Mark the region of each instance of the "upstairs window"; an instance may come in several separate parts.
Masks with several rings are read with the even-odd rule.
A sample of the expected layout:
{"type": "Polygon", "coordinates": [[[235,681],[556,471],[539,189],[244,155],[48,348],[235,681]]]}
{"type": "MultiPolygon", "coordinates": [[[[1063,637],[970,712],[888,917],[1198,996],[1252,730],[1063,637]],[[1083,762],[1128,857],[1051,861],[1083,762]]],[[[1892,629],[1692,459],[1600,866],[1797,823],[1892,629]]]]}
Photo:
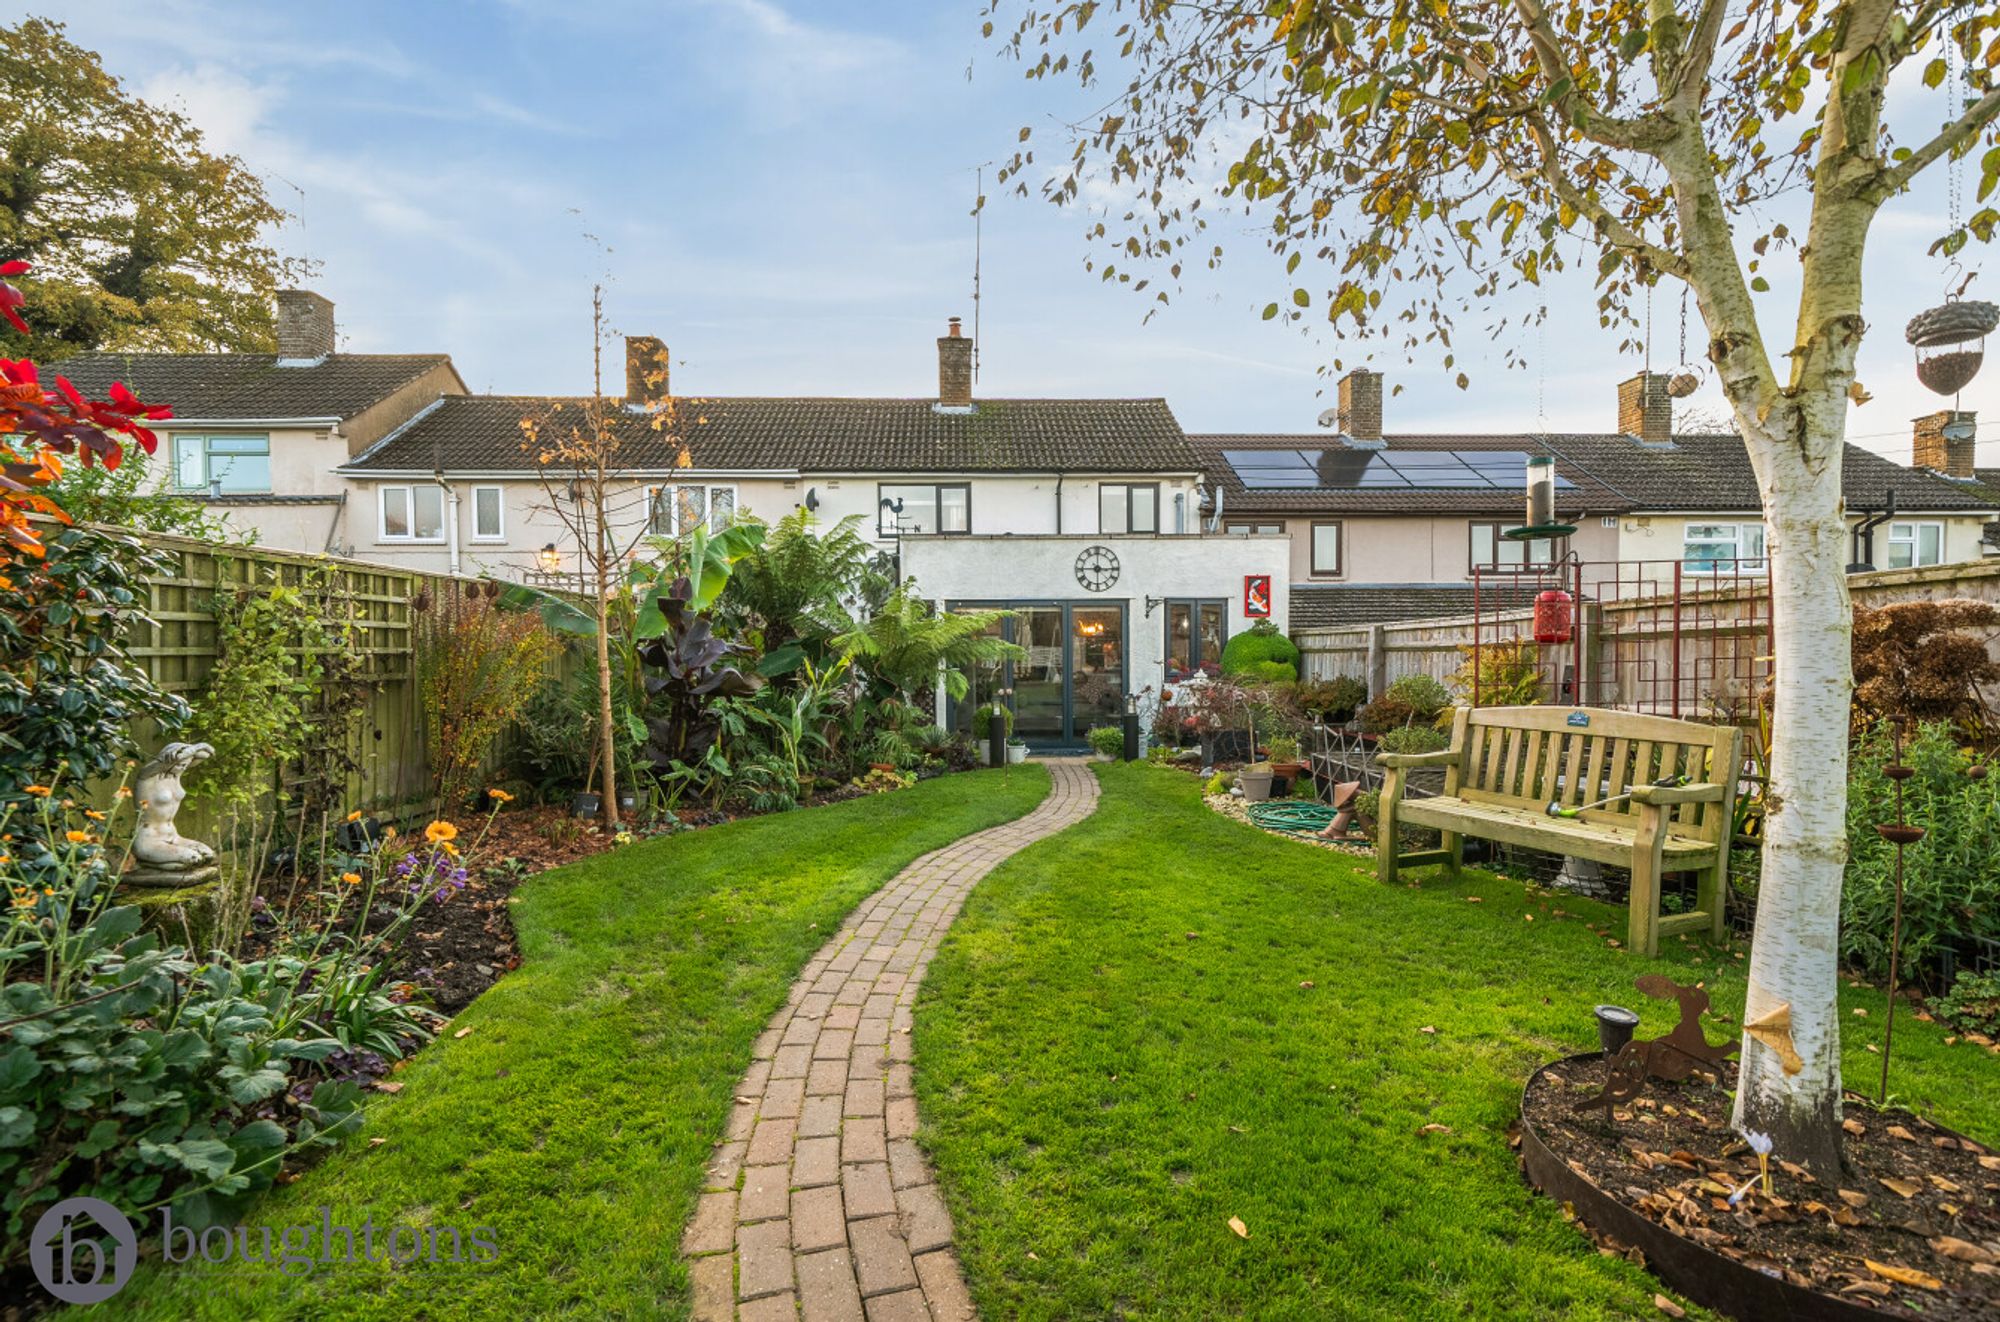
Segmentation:
{"type": "Polygon", "coordinates": [[[1231,535],[1285,535],[1285,528],[1283,522],[1257,523],[1233,522],[1224,524],[1225,533],[1231,535]]]}
{"type": "Polygon", "coordinates": [[[937,534],[968,534],[970,530],[970,486],[966,483],[941,484],[878,484],[878,529],[881,536],[937,534]]]}
{"type": "Polygon", "coordinates": [[[1469,525],[1469,573],[1539,572],[1547,569],[1567,555],[1567,539],[1512,540],[1502,535],[1504,529],[1512,525],[1495,522],[1474,522],[1469,525]]]}
{"type": "Polygon", "coordinates": [[[487,541],[504,540],[504,513],[503,490],[500,486],[474,486],[472,490],[472,536],[474,540],[487,541]]]}
{"type": "Polygon", "coordinates": [[[1690,523],[1685,526],[1682,560],[1685,572],[1697,574],[1760,574],[1765,571],[1766,537],[1762,522],[1743,523],[1690,523]]]}
{"type": "Polygon", "coordinates": [[[444,494],[442,488],[434,484],[410,486],[387,486],[380,488],[380,541],[444,541],[444,494]]]}
{"type": "Polygon", "coordinates": [[[1944,525],[1939,522],[1911,522],[1897,521],[1890,524],[1887,546],[1887,568],[1909,568],[1943,564],[1944,525]]]}
{"type": "Polygon", "coordinates": [[[172,441],[175,487],[182,491],[204,493],[217,489],[222,494],[255,494],[272,492],[269,436],[206,436],[175,434],[172,441]]]}
{"type": "Polygon", "coordinates": [[[732,486],[701,484],[678,484],[651,488],[649,531],[656,536],[684,536],[704,524],[713,532],[732,525],[736,505],[736,489],[732,486]]]}
{"type": "Polygon", "coordinates": [[[1100,487],[1100,534],[1158,533],[1160,484],[1137,484],[1103,483],[1100,487]]]}
{"type": "Polygon", "coordinates": [[[1337,577],[1342,573],[1341,554],[1342,524],[1338,522],[1317,522],[1312,525],[1311,538],[1311,574],[1316,577],[1337,577]]]}

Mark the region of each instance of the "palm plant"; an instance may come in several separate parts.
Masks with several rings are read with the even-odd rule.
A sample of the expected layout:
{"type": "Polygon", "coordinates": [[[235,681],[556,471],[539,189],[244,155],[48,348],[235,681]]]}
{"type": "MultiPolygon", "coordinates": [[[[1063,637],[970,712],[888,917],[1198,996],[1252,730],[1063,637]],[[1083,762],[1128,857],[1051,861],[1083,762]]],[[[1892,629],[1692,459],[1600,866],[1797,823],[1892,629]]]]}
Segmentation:
{"type": "Polygon", "coordinates": [[[889,688],[905,705],[915,705],[916,694],[941,677],[948,697],[963,699],[970,689],[964,667],[1024,660],[1026,651],[991,632],[995,624],[1012,613],[1004,611],[937,611],[906,584],[898,586],[868,622],[836,638],[832,645],[856,658],[877,682],[889,688]]]}

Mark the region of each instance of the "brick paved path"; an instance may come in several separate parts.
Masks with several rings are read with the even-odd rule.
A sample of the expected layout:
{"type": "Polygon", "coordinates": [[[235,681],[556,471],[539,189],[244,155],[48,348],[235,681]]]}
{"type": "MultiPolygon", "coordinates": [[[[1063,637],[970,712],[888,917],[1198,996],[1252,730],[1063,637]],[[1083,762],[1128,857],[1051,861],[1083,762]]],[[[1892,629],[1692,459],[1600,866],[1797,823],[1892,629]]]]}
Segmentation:
{"type": "Polygon", "coordinates": [[[1099,793],[1096,779],[1080,761],[1049,761],[1052,791],[1031,813],[923,856],[859,906],[803,970],[788,1000],[757,1041],[727,1132],[709,1164],[707,1187],[681,1245],[690,1258],[696,1319],[907,1319],[959,1322],[975,1316],[952,1245],[952,1223],[915,1138],[917,1116],[912,1084],[911,1008],[925,971],[971,887],[1011,854],[1090,815],[1099,793]]]}

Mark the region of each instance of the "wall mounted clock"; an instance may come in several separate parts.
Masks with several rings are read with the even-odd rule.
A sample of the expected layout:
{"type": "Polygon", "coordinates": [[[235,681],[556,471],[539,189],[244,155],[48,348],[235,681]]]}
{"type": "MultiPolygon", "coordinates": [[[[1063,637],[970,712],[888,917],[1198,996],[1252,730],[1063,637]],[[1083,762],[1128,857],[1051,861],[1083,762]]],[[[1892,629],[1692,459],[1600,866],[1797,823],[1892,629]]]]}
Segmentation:
{"type": "Polygon", "coordinates": [[[1082,550],[1075,563],[1075,576],[1082,587],[1091,592],[1103,592],[1115,585],[1120,575],[1120,562],[1110,547],[1095,545],[1082,550]]]}

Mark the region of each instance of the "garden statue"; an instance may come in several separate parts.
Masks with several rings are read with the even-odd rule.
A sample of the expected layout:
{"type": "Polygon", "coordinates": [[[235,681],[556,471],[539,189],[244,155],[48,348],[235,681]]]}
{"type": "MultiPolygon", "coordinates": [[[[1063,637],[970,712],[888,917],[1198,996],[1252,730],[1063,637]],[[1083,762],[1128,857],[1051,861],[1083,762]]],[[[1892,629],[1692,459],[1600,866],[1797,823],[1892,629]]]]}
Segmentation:
{"type": "Polygon", "coordinates": [[[139,824],[132,840],[126,881],[143,886],[190,886],[218,876],[215,851],[207,844],[182,837],[175,827],[175,817],[187,794],[180,781],[188,769],[211,756],[214,748],[207,743],[175,743],[169,744],[139,770],[136,788],[139,824]]]}
{"type": "Polygon", "coordinates": [[[1700,1018],[1710,1007],[1708,992],[1700,986],[1683,986],[1660,974],[1645,974],[1634,981],[1638,989],[1652,998],[1677,1000],[1681,1019],[1667,1035],[1656,1039],[1628,1041],[1612,1059],[1608,1078],[1601,1092],[1574,1101],[1572,1109],[1579,1112],[1595,1108],[1609,1110],[1632,1100],[1641,1092],[1649,1076],[1671,1082],[1684,1081],[1694,1074],[1737,1054],[1739,1044],[1732,1042],[1717,1047],[1707,1043],[1700,1018]]]}

